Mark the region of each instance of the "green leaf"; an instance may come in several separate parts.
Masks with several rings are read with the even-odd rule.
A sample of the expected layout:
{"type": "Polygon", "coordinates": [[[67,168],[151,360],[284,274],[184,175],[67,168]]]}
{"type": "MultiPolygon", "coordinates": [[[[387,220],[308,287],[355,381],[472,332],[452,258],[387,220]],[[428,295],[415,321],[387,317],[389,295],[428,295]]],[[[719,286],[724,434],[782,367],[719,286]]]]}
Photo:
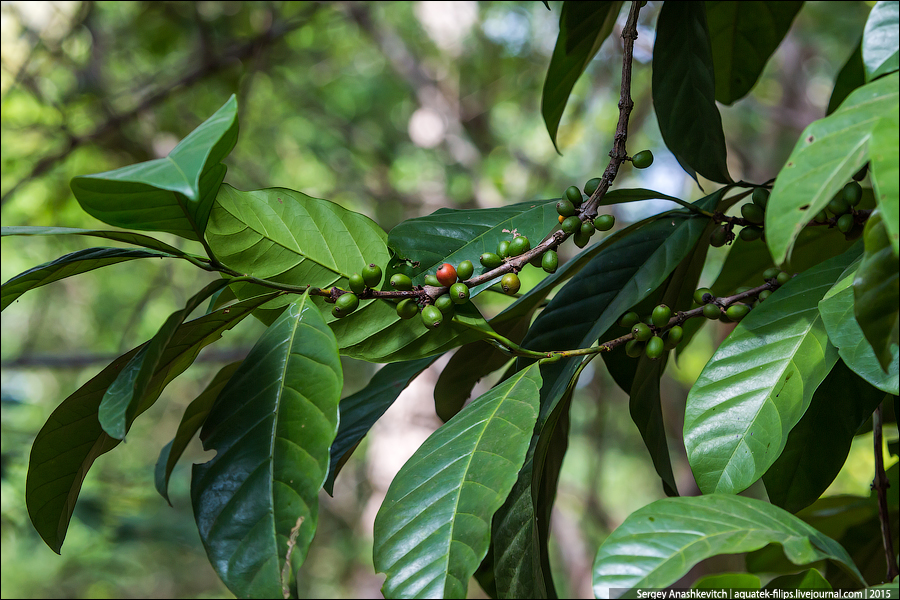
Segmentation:
{"type": "Polygon", "coordinates": [[[715,494],[696,497],[668,498],[656,501],[634,512],[602,544],[593,565],[593,588],[596,597],[606,597],[612,587],[630,591],[636,588],[664,588],[678,580],[700,561],[713,556],[753,551],[772,543],[781,544],[788,559],[796,565],[804,565],[823,559],[833,560],[865,584],[851,558],[839,544],[784,510],[759,500],[738,496],[715,494]]]}
{"type": "Polygon", "coordinates": [[[884,393],[867,384],[842,363],[838,362],[816,391],[806,412],[790,433],[782,453],[763,476],[769,499],[772,503],[794,513],[816,501],[834,480],[848,456],[852,439],[884,397],[884,393]]]}
{"type": "Polygon", "coordinates": [[[330,447],[337,431],[338,405],[343,379],[336,339],[308,295],[300,296],[263,334],[223,390],[200,431],[204,449],[218,451],[213,460],[193,467],[191,496],[200,535],[210,561],[220,578],[237,597],[278,597],[289,587],[291,577],[303,562],[316,529],[318,510],[318,493],[327,475],[330,447]]]}
{"type": "Polygon", "coordinates": [[[168,483],[171,475],[178,461],[189,443],[203,424],[222,390],[240,365],[242,361],[237,361],[222,368],[199,396],[192,401],[185,410],[174,437],[161,451],[155,467],[155,486],[160,495],[171,504],[168,494],[168,483]]]}
{"type": "Polygon", "coordinates": [[[706,12],[715,71],[715,99],[724,104],[729,105],[745,96],[754,86],[769,59],[784,38],[803,2],[777,2],[745,1],[741,2],[706,2],[706,12]]]}
{"type": "Polygon", "coordinates": [[[898,57],[898,26],[900,26],[900,10],[896,1],[880,1],[875,4],[870,13],[864,29],[862,45],[862,56],[866,74],[866,80],[871,81],[883,75],[897,70],[900,65],[900,57],[898,57]]]}
{"type": "Polygon", "coordinates": [[[555,148],[558,150],[557,139],[558,126],[573,87],[612,30],[622,2],[579,2],[565,1],[560,16],[560,30],[548,70],[542,93],[541,110],[547,129],[555,148]]]}
{"type": "Polygon", "coordinates": [[[832,590],[832,587],[819,571],[813,568],[796,574],[783,576],[774,578],[766,585],[764,589],[781,590],[810,590],[815,589],[828,590],[832,590]]]}
{"type": "Polygon", "coordinates": [[[115,439],[123,439],[136,415],[136,411],[143,405],[145,396],[151,389],[151,381],[176,334],[186,318],[212,294],[228,285],[228,281],[219,279],[209,284],[199,292],[189,299],[184,308],[170,315],[158,331],[132,360],[124,367],[119,375],[106,391],[100,403],[98,417],[100,423],[106,433],[115,439]]]}
{"type": "Polygon", "coordinates": [[[860,261],[855,261],[845,272],[837,283],[830,289],[819,303],[819,311],[831,343],[838,348],[839,354],[844,363],[866,381],[880,390],[896,395],[900,394],[900,364],[897,345],[892,347],[892,356],[887,374],[882,370],[872,347],[866,339],[856,319],[854,312],[853,281],[860,261]]]}
{"type": "Polygon", "coordinates": [[[870,344],[883,371],[889,373],[889,366],[897,353],[895,348],[898,344],[898,322],[900,318],[898,307],[900,300],[900,262],[893,251],[880,210],[875,210],[870,216],[864,231],[865,252],[853,282],[854,304],[855,317],[864,335],[870,344]]]}
{"type": "Polygon", "coordinates": [[[862,37],[854,47],[854,52],[848,59],[836,77],[834,86],[826,112],[826,116],[834,112],[847,97],[851,92],[866,83],[865,72],[862,57],[862,37]]]}
{"type": "Polygon", "coordinates": [[[381,417],[413,379],[431,365],[439,357],[435,356],[422,359],[389,364],[380,369],[363,389],[341,400],[339,407],[339,427],[330,451],[330,464],[327,478],[323,487],[329,494],[333,495],[334,482],[344,463],[375,422],[381,417]]]}
{"type": "Polygon", "coordinates": [[[2,237],[11,236],[58,235],[78,235],[108,239],[159,251],[176,256],[185,256],[186,253],[170,245],[149,236],[129,231],[95,230],[61,227],[44,227],[19,226],[15,227],[2,227],[2,237]]]}
{"type": "Polygon", "coordinates": [[[404,466],[393,481],[375,521],[374,559],[376,571],[388,574],[383,589],[386,597],[465,597],[469,580],[488,550],[492,516],[503,503],[516,480],[517,472],[524,462],[538,410],[541,376],[537,364],[515,375],[476,400],[430,437],[404,466]]]}
{"type": "Polygon", "coordinates": [[[898,104],[898,77],[895,73],[854,90],[834,113],[809,125],[804,131],[777,178],[768,203],[765,216],[766,242],[776,264],[783,264],[788,257],[799,233],[863,165],[871,152],[870,145],[874,130],[880,125],[882,115],[887,114],[898,104]]]}
{"type": "Polygon", "coordinates": [[[690,587],[693,589],[714,589],[719,590],[726,588],[761,589],[761,582],[758,576],[748,573],[725,573],[721,574],[708,575],[700,578],[690,587]]]}
{"type": "Polygon", "coordinates": [[[0,289],[0,311],[4,309],[26,292],[62,279],[111,265],[140,258],[173,258],[173,255],[155,251],[127,248],[90,248],[65,255],[53,261],[37,266],[11,278],[0,289]]]}
{"type": "Polygon", "coordinates": [[[724,183],[732,182],[727,168],[725,139],[720,115],[715,103],[716,85],[709,31],[707,27],[705,8],[703,2],[670,2],[663,4],[658,20],[653,57],[652,88],[653,103],[663,139],[684,169],[695,178],[694,171],[713,181],[724,183]]]}
{"type": "MultiPolygon", "coordinates": [[[[63,401],[53,412],[36,437],[31,452],[26,483],[26,506],[35,528],[50,548],[59,553],[82,483],[95,459],[118,445],[120,441],[110,437],[102,430],[97,416],[102,397],[121,371],[139,351],[145,348],[145,344],[119,357],[96,376],[63,401]]],[[[277,294],[270,294],[239,303],[192,321],[179,328],[161,360],[138,414],[150,407],[168,383],[189,367],[202,348],[217,340],[223,332],[233,327],[253,310],[277,294]]]]}
{"type": "Polygon", "coordinates": [[[883,216],[883,224],[887,231],[895,257],[900,246],[900,222],[900,192],[898,188],[900,177],[900,128],[900,109],[895,105],[893,110],[876,124],[873,130],[870,145],[870,172],[878,208],[883,216]]]}
{"type": "MultiPolygon", "coordinates": [[[[558,224],[558,214],[555,208],[557,199],[519,203],[501,208],[464,210],[442,208],[427,216],[406,220],[392,229],[388,238],[388,244],[398,259],[406,262],[395,270],[411,277],[414,284],[422,284],[427,273],[434,273],[439,266],[445,262],[456,265],[465,260],[471,260],[476,267],[475,276],[480,275],[488,270],[481,266],[479,259],[484,252],[496,252],[499,241],[512,239],[512,232],[528,237],[534,247],[558,224]]],[[[473,297],[500,279],[498,277],[469,290],[473,297]]]]}
{"type": "Polygon", "coordinates": [[[857,254],[849,251],[799,275],[780,288],[742,320],[721,345],[705,367],[688,395],[684,423],[684,442],[690,464],[702,493],[739,493],[760,478],[781,454],[790,431],[806,411],[814,391],[825,378],[839,357],[837,351],[829,342],[816,305],[857,254]]]}
{"type": "Polygon", "coordinates": [[[224,177],[226,169],[221,163],[234,146],[238,135],[237,100],[233,95],[218,111],[181,141],[167,157],[129,166],[103,173],[72,178],[71,187],[78,202],[87,213],[104,222],[119,227],[146,230],[164,231],[193,240],[200,240],[205,230],[215,194],[224,177]]]}

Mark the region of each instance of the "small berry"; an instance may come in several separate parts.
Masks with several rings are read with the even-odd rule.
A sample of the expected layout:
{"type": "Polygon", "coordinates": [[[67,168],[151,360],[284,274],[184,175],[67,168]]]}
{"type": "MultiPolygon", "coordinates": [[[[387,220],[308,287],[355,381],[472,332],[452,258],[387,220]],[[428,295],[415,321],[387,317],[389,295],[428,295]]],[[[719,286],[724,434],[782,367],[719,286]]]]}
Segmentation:
{"type": "Polygon", "coordinates": [[[519,291],[521,283],[516,274],[512,273],[506,273],[501,280],[501,287],[504,293],[511,295],[515,294],[519,291]]]}
{"type": "Polygon", "coordinates": [[[484,267],[490,270],[499,267],[503,262],[501,257],[494,253],[486,252],[481,255],[479,260],[484,267]]]}
{"type": "Polygon", "coordinates": [[[449,294],[452,301],[456,304],[464,304],[469,300],[470,294],[469,288],[463,283],[455,283],[450,288],[449,294]]]}
{"type": "Polygon", "coordinates": [[[653,162],[653,156],[651,150],[643,150],[632,157],[632,163],[635,168],[642,169],[648,168],[653,162]]]}
{"type": "Polygon", "coordinates": [[[765,209],[767,204],[770,193],[766,189],[761,187],[756,187],[753,191],[751,198],[753,203],[763,209],[765,209]]]}
{"type": "Polygon", "coordinates": [[[561,227],[564,232],[571,234],[576,232],[580,230],[581,224],[581,220],[576,216],[569,216],[562,222],[561,227]]]}
{"type": "Polygon", "coordinates": [[[852,181],[845,185],[842,191],[842,196],[844,200],[850,207],[854,207],[858,205],[862,198],[862,189],[859,183],[852,181]]]}
{"type": "Polygon", "coordinates": [[[556,209],[559,215],[565,217],[571,216],[575,214],[576,210],[574,204],[568,199],[564,197],[556,203],[556,209]]]}
{"type": "Polygon", "coordinates": [[[597,230],[602,231],[607,231],[611,229],[615,224],[615,217],[612,215],[606,214],[604,215],[600,215],[594,219],[594,224],[597,230]]]}
{"type": "Polygon", "coordinates": [[[839,216],[845,214],[850,210],[850,206],[841,194],[836,196],[828,203],[827,208],[834,216],[839,216]]]}
{"type": "Polygon", "coordinates": [[[865,178],[868,170],[869,164],[870,163],[866,163],[858,172],[853,175],[853,180],[860,181],[865,178]]]}
{"type": "Polygon", "coordinates": [[[362,293],[365,289],[366,285],[364,279],[359,273],[355,273],[349,277],[349,287],[351,291],[357,294],[362,293]]]}
{"type": "Polygon", "coordinates": [[[545,271],[549,273],[553,273],[557,270],[558,266],[558,254],[553,250],[547,250],[543,255],[541,261],[541,266],[545,271]]]}
{"type": "Polygon", "coordinates": [[[509,254],[508,250],[510,243],[508,240],[503,240],[498,243],[497,250],[496,254],[502,259],[508,258],[509,254]]]}
{"type": "Polygon", "coordinates": [[[674,349],[681,341],[683,337],[683,328],[677,325],[672,327],[667,331],[664,339],[665,345],[665,349],[668,350],[674,349]]]}
{"type": "Polygon", "coordinates": [[[382,280],[382,270],[377,264],[371,263],[362,269],[362,277],[366,285],[371,288],[377,288],[380,284],[382,280]]]}
{"type": "Polygon", "coordinates": [[[750,311],[750,306],[743,304],[733,304],[726,309],[725,315],[731,320],[737,322],[744,318],[750,311]]]}
{"type": "Polygon", "coordinates": [[[353,293],[346,293],[338,297],[333,308],[332,313],[335,317],[342,318],[348,315],[358,308],[359,304],[359,298],[353,293]]]}
{"type": "Polygon", "coordinates": [[[454,303],[453,299],[450,294],[443,294],[435,300],[434,305],[436,307],[440,310],[442,314],[448,315],[452,315],[454,308],[454,303]]]}
{"type": "Polygon", "coordinates": [[[586,235],[589,237],[593,235],[596,229],[594,225],[591,221],[586,221],[581,224],[580,230],[581,234],[586,235]]]}
{"type": "Polygon", "coordinates": [[[762,234],[762,230],[756,227],[749,226],[743,228],[739,234],[741,239],[748,242],[754,241],[760,238],[762,234]]]}
{"type": "Polygon", "coordinates": [[[754,224],[760,224],[764,222],[764,210],[756,204],[751,203],[747,203],[741,206],[741,213],[744,218],[754,224]]]}
{"type": "Polygon", "coordinates": [[[758,298],[757,298],[759,302],[762,302],[772,294],[772,290],[764,290],[759,293],[758,298]]]}
{"type": "Polygon", "coordinates": [[[848,233],[853,227],[855,223],[854,218],[852,214],[844,214],[838,219],[837,224],[837,228],[843,233],[848,233]]]}
{"type": "Polygon", "coordinates": [[[591,196],[596,191],[599,186],[601,182],[601,178],[593,178],[587,181],[583,189],[585,194],[591,196]]]}
{"type": "Polygon", "coordinates": [[[651,315],[652,324],[658,327],[662,327],[668,324],[668,322],[671,316],[671,310],[666,304],[662,304],[656,307],[655,307],[651,315]]]}
{"type": "Polygon", "coordinates": [[[628,356],[634,358],[639,358],[643,354],[644,350],[644,342],[634,339],[627,341],[625,347],[625,351],[628,356]]]}
{"type": "Polygon", "coordinates": [[[397,305],[397,314],[403,319],[409,319],[415,316],[418,312],[418,306],[415,300],[411,298],[406,298],[397,305]]]}
{"type": "Polygon", "coordinates": [[[463,281],[470,278],[474,273],[474,267],[473,263],[469,260],[465,260],[458,265],[456,269],[459,280],[463,281]]]}
{"type": "Polygon", "coordinates": [[[828,219],[828,217],[824,210],[819,212],[818,212],[814,218],[813,219],[814,222],[819,223],[825,223],[828,219]]]}
{"type": "Polygon", "coordinates": [[[455,268],[450,263],[444,263],[438,270],[436,274],[437,279],[442,286],[448,287],[457,282],[457,273],[455,268]]]}
{"type": "Polygon", "coordinates": [[[777,275],[776,280],[778,284],[783,285],[787,283],[792,279],[791,275],[787,273],[782,271],[777,275]]]}
{"type": "Polygon", "coordinates": [[[724,224],[715,228],[710,235],[710,245],[717,248],[725,245],[728,240],[729,228],[724,224]]]}
{"type": "Polygon", "coordinates": [[[772,267],[765,270],[763,274],[763,279],[768,280],[775,279],[781,271],[776,267],[772,267]]]}
{"type": "Polygon", "coordinates": [[[434,274],[427,274],[424,279],[425,286],[426,285],[437,287],[441,287],[441,285],[437,278],[434,274]]]}
{"type": "Polygon", "coordinates": [[[714,298],[709,288],[700,288],[695,291],[693,297],[695,303],[699,305],[705,304],[709,302],[714,298]],[[707,299],[707,294],[709,296],[707,299]]]}
{"type": "Polygon", "coordinates": [[[583,233],[580,229],[574,233],[573,239],[575,244],[578,248],[584,248],[590,241],[590,235],[583,233]]]}
{"type": "Polygon", "coordinates": [[[519,235],[512,240],[509,244],[508,251],[509,256],[512,257],[519,256],[531,249],[530,242],[526,236],[519,235]]]}
{"type": "Polygon", "coordinates": [[[653,336],[653,332],[647,324],[640,322],[635,324],[632,328],[631,332],[635,340],[641,341],[645,341],[649,339],[653,336]]]}
{"type": "Polygon", "coordinates": [[[566,189],[565,196],[573,205],[580,205],[582,202],[582,198],[581,191],[577,187],[573,185],[566,189]]]}
{"type": "Polygon", "coordinates": [[[648,358],[655,360],[662,356],[665,348],[663,339],[658,336],[652,336],[647,342],[645,349],[645,353],[648,358]]]}
{"type": "Polygon", "coordinates": [[[624,314],[619,320],[618,324],[624,328],[631,329],[636,323],[640,322],[640,316],[635,312],[631,311],[624,314]]]}
{"type": "Polygon", "coordinates": [[[713,303],[709,303],[704,305],[702,313],[706,318],[713,320],[719,319],[721,315],[721,311],[718,305],[713,303]]]}
{"type": "Polygon", "coordinates": [[[559,215],[558,217],[558,221],[560,224],[564,221],[566,217],[562,216],[564,215],[559,215]]]}
{"type": "Polygon", "coordinates": [[[443,323],[444,316],[439,309],[432,305],[426,305],[422,311],[422,319],[425,326],[430,329],[436,329],[443,323]]]}
{"type": "Polygon", "coordinates": [[[407,291],[412,289],[412,283],[411,279],[407,276],[401,273],[397,273],[391,277],[390,281],[390,285],[395,289],[399,291],[407,291]]]}

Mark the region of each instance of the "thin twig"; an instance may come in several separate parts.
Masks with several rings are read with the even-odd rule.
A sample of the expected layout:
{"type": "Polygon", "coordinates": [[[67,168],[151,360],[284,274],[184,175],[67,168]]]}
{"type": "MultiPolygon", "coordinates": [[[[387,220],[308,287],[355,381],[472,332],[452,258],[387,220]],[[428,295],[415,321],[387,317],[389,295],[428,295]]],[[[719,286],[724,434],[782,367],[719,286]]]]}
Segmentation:
{"type": "Polygon", "coordinates": [[[871,487],[876,492],[878,508],[884,551],[887,564],[887,581],[893,581],[898,575],[898,570],[895,560],[887,499],[887,489],[890,485],[884,469],[882,432],[883,422],[883,401],[875,410],[873,417],[873,427],[875,470],[875,476],[871,487]]]}

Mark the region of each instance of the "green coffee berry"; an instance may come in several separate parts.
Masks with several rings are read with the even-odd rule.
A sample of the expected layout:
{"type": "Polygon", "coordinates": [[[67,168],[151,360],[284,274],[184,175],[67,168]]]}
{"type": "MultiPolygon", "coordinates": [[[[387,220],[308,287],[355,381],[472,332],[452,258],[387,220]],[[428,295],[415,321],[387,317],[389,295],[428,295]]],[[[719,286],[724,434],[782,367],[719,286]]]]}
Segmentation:
{"type": "Polygon", "coordinates": [[[763,279],[768,280],[775,279],[781,271],[776,267],[772,267],[765,270],[763,274],[763,279]]]}
{"type": "Polygon", "coordinates": [[[594,224],[597,230],[602,231],[607,231],[611,229],[615,224],[615,217],[612,215],[606,214],[604,215],[600,215],[594,219],[594,224]]]}
{"type": "Polygon", "coordinates": [[[415,300],[411,298],[405,298],[399,303],[396,308],[398,316],[403,319],[409,319],[415,316],[418,312],[419,308],[415,300]]]}
{"type": "Polygon", "coordinates": [[[635,324],[632,328],[631,332],[634,338],[639,341],[645,341],[649,339],[653,336],[653,332],[647,324],[640,322],[635,324]]]}
{"type": "Polygon", "coordinates": [[[714,298],[709,288],[698,288],[694,293],[693,298],[695,303],[699,305],[703,305],[710,301],[714,298]],[[710,297],[706,298],[707,293],[710,297]]]}
{"type": "Polygon", "coordinates": [[[753,203],[763,209],[765,209],[767,204],[768,199],[770,194],[769,191],[762,187],[758,187],[753,190],[751,198],[753,203]]]}
{"type": "Polygon", "coordinates": [[[652,336],[647,342],[645,349],[645,355],[651,359],[658,359],[664,352],[664,343],[663,339],[657,336],[652,336]]]}
{"type": "Polygon", "coordinates": [[[453,284],[450,288],[449,294],[452,301],[456,304],[464,304],[469,300],[470,294],[469,288],[462,282],[453,284]]]}
{"type": "Polygon", "coordinates": [[[565,196],[568,200],[574,204],[581,204],[582,198],[581,191],[574,185],[567,188],[565,192],[565,196]]]}
{"type": "Polygon", "coordinates": [[[828,217],[825,211],[819,211],[815,216],[813,219],[814,222],[819,223],[825,223],[828,219],[828,217]]]}
{"type": "Polygon", "coordinates": [[[501,280],[501,288],[503,292],[510,295],[515,294],[519,291],[521,283],[516,274],[512,273],[506,273],[501,280]]]}
{"type": "Polygon", "coordinates": [[[849,207],[854,207],[858,205],[862,198],[862,187],[855,181],[851,181],[845,185],[842,191],[842,197],[849,207]]]}
{"type": "Polygon", "coordinates": [[[353,293],[344,293],[336,299],[332,314],[337,317],[341,318],[348,315],[358,308],[359,304],[359,298],[353,293]]]}
{"type": "Polygon", "coordinates": [[[783,285],[787,283],[792,279],[791,275],[787,273],[782,271],[777,275],[776,280],[778,284],[783,285]]]}
{"type": "Polygon", "coordinates": [[[531,249],[530,242],[526,236],[519,235],[512,240],[509,244],[508,251],[510,257],[519,256],[531,249]]]}
{"type": "Polygon", "coordinates": [[[486,268],[490,270],[499,267],[503,262],[501,257],[494,253],[487,252],[482,254],[479,259],[482,265],[486,268]]]}
{"type": "Polygon", "coordinates": [[[833,215],[838,216],[845,214],[850,210],[850,206],[844,198],[842,194],[840,194],[831,199],[827,206],[827,210],[831,212],[833,215]]]}
{"type": "Polygon", "coordinates": [[[718,305],[713,303],[709,303],[704,305],[702,312],[703,316],[709,319],[714,320],[719,319],[721,315],[721,311],[718,305]]]}
{"type": "Polygon", "coordinates": [[[573,241],[578,248],[584,248],[590,241],[590,235],[584,233],[580,230],[576,231],[573,237],[573,241]]]}
{"type": "Polygon", "coordinates": [[[556,209],[559,215],[565,217],[571,216],[575,214],[575,207],[573,202],[565,197],[556,203],[556,209]]]}
{"type": "Polygon", "coordinates": [[[581,234],[586,235],[589,237],[593,235],[596,229],[594,225],[591,221],[586,221],[581,224],[580,230],[581,234]]]}
{"type": "Polygon", "coordinates": [[[424,279],[425,286],[426,285],[437,287],[442,287],[436,276],[433,274],[427,274],[424,279]]]}
{"type": "Polygon", "coordinates": [[[677,325],[670,328],[666,333],[664,340],[666,350],[670,350],[675,348],[679,344],[683,338],[683,328],[677,325]]]}
{"type": "Polygon", "coordinates": [[[443,294],[435,300],[434,305],[436,307],[442,312],[440,313],[447,315],[452,313],[454,309],[454,304],[453,299],[450,294],[443,294]]]}
{"type": "Polygon", "coordinates": [[[457,267],[457,275],[460,281],[463,281],[470,278],[474,273],[474,267],[473,263],[469,260],[465,260],[460,263],[457,267]]]}
{"type": "Polygon", "coordinates": [[[837,222],[837,228],[843,233],[848,233],[853,227],[855,223],[854,218],[852,214],[845,214],[840,216],[837,222]]]}
{"type": "Polygon", "coordinates": [[[764,222],[764,209],[757,205],[752,203],[747,203],[741,206],[741,213],[744,218],[754,224],[760,224],[764,222]]]}
{"type": "Polygon", "coordinates": [[[391,287],[399,291],[407,291],[412,289],[412,283],[411,279],[407,276],[401,273],[397,273],[391,277],[390,282],[391,287]]]}
{"type": "Polygon", "coordinates": [[[365,289],[366,285],[364,279],[359,273],[355,273],[349,277],[349,287],[351,291],[357,294],[362,293],[365,289]]]}
{"type": "Polygon", "coordinates": [[[652,324],[658,327],[662,327],[668,324],[668,322],[671,316],[671,310],[666,304],[661,304],[654,308],[651,315],[652,324]]]}
{"type": "Polygon", "coordinates": [[[710,235],[710,245],[717,248],[725,245],[728,239],[729,228],[725,225],[720,225],[713,230],[710,235]]]}
{"type": "Polygon", "coordinates": [[[632,358],[639,358],[643,354],[644,350],[644,342],[634,339],[627,341],[625,347],[625,351],[627,355],[632,358]]]}
{"type": "Polygon", "coordinates": [[[748,226],[742,229],[739,235],[742,240],[749,242],[754,241],[760,239],[762,234],[762,230],[756,227],[748,226]]]}
{"type": "Polygon", "coordinates": [[[761,302],[765,300],[767,298],[772,294],[772,290],[762,290],[759,294],[757,298],[758,301],[761,302]]]}
{"type": "Polygon", "coordinates": [[[564,219],[561,224],[561,229],[566,233],[572,234],[580,230],[581,224],[581,220],[576,216],[569,216],[564,219]]]}
{"type": "Polygon", "coordinates": [[[860,181],[865,178],[868,170],[869,164],[870,163],[866,163],[858,172],[853,175],[853,180],[860,181]]]}
{"type": "Polygon", "coordinates": [[[558,254],[553,250],[547,250],[543,255],[541,259],[541,266],[545,271],[549,273],[553,273],[557,270],[558,266],[558,254]]]}
{"type": "Polygon", "coordinates": [[[361,274],[366,286],[373,288],[377,288],[380,284],[382,280],[382,270],[378,265],[371,263],[363,268],[361,274]]]}
{"type": "Polygon", "coordinates": [[[725,315],[731,320],[737,322],[744,318],[750,311],[750,306],[743,304],[733,304],[726,309],[725,315]]]}
{"type": "Polygon", "coordinates": [[[630,329],[636,324],[640,321],[640,316],[635,312],[631,311],[626,313],[620,318],[618,323],[621,327],[625,328],[630,329]]]}
{"type": "Polygon", "coordinates": [[[635,168],[642,169],[648,168],[653,162],[653,156],[651,150],[643,150],[632,157],[632,163],[635,168]]]}
{"type": "Polygon", "coordinates": [[[587,181],[583,189],[585,194],[589,196],[593,195],[599,186],[601,182],[601,178],[593,178],[587,181]]]}
{"type": "Polygon", "coordinates": [[[444,316],[439,309],[432,305],[428,305],[423,308],[421,315],[422,315],[422,320],[425,326],[430,329],[436,329],[443,323],[444,316]]]}
{"type": "Polygon", "coordinates": [[[496,254],[502,259],[506,259],[509,255],[508,251],[510,243],[508,240],[503,240],[498,243],[496,254]]]}

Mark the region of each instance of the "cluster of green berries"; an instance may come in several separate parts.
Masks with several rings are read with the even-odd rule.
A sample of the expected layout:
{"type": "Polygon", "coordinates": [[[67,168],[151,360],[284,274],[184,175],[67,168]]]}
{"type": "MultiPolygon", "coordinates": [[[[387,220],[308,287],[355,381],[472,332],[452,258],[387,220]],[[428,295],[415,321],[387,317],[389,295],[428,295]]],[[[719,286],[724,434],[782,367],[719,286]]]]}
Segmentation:
{"type": "MultiPolygon", "coordinates": [[[[726,308],[721,307],[715,300],[714,296],[709,288],[700,288],[693,294],[693,299],[696,304],[703,307],[702,312],[703,316],[711,320],[721,320],[726,323],[737,322],[743,319],[751,311],[751,306],[743,303],[736,303],[732,304],[726,308]]],[[[751,288],[746,288],[738,291],[738,293],[749,290],[751,288]]]]}
{"type": "Polygon", "coordinates": [[[381,283],[382,277],[382,269],[377,265],[373,263],[363,268],[362,274],[355,273],[349,277],[349,284],[350,292],[341,294],[335,301],[335,305],[332,310],[332,314],[337,318],[342,318],[350,314],[359,307],[359,299],[357,295],[364,292],[366,288],[375,288],[381,283]]]}
{"type": "Polygon", "coordinates": [[[854,228],[856,224],[855,213],[855,208],[860,202],[862,198],[862,188],[857,181],[851,181],[844,186],[841,191],[832,198],[825,210],[821,211],[815,216],[813,220],[818,223],[824,223],[828,221],[830,215],[836,219],[836,226],[842,233],[849,234],[854,228]]]}
{"type": "MultiPolygon", "coordinates": [[[[597,231],[607,231],[615,225],[615,218],[611,215],[599,215],[592,220],[587,220],[583,222],[577,214],[584,200],[582,193],[575,185],[566,189],[556,207],[561,229],[568,234],[573,234],[573,240],[579,248],[585,247],[589,242],[592,235],[597,231]]],[[[600,178],[595,178],[590,180],[585,184],[584,191],[588,197],[594,193],[601,182],[600,178]]]]}
{"type": "Polygon", "coordinates": [[[620,318],[619,325],[630,330],[633,338],[626,343],[625,351],[628,356],[635,358],[645,355],[652,359],[658,359],[667,351],[675,348],[681,341],[683,337],[683,328],[678,325],[667,327],[672,315],[671,309],[666,304],[661,304],[654,308],[651,314],[642,319],[637,312],[628,312],[620,318]]]}

